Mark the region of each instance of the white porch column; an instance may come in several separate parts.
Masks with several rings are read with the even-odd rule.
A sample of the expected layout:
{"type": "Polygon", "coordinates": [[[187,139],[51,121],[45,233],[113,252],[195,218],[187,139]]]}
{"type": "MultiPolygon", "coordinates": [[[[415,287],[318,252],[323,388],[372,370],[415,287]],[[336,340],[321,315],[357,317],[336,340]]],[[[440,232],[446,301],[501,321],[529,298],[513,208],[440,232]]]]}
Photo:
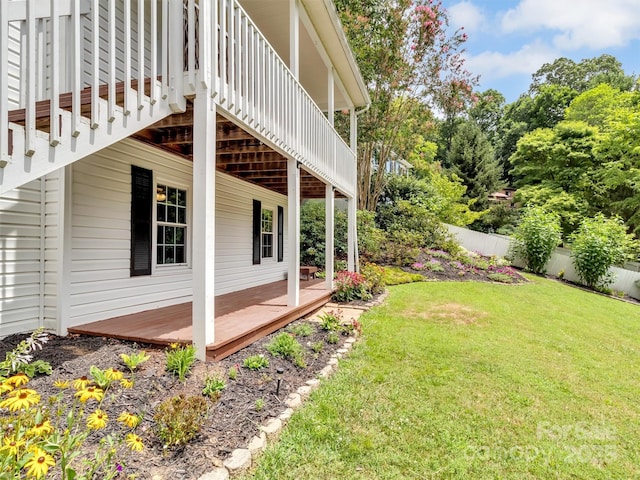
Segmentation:
{"type": "Polygon", "coordinates": [[[329,67],[328,70],[328,108],[327,115],[329,123],[333,128],[334,124],[335,99],[334,78],[334,71],[333,67],[329,67]]]}
{"type": "Polygon", "coordinates": [[[357,240],[356,235],[356,202],[355,198],[348,198],[348,230],[347,234],[348,250],[348,271],[356,271],[357,240]]]}
{"type": "Polygon", "coordinates": [[[197,357],[201,360],[206,360],[206,345],[214,342],[215,298],[215,185],[216,133],[216,107],[206,88],[198,88],[194,102],[193,153],[193,211],[192,220],[193,250],[192,255],[193,287],[192,320],[193,343],[197,351],[197,357]]]}
{"type": "Polygon", "coordinates": [[[72,252],[72,216],[73,212],[72,179],[72,165],[68,165],[57,171],[59,184],[58,197],[58,236],[56,248],[57,273],[56,282],[57,310],[56,309],[57,334],[66,336],[68,324],[71,300],[70,295],[71,290],[72,252]]]}
{"type": "Polygon", "coordinates": [[[298,0],[290,0],[290,28],[289,26],[290,39],[289,68],[296,79],[299,79],[299,13],[298,0]]]}
{"type": "Polygon", "coordinates": [[[335,222],[334,217],[335,213],[334,206],[334,198],[335,198],[333,186],[327,183],[325,194],[325,218],[326,222],[325,255],[326,289],[333,290],[334,254],[335,256],[334,237],[334,226],[335,222]]]}
{"type": "Polygon", "coordinates": [[[300,262],[300,172],[296,159],[288,159],[287,167],[288,187],[288,306],[299,306],[300,262]]]}

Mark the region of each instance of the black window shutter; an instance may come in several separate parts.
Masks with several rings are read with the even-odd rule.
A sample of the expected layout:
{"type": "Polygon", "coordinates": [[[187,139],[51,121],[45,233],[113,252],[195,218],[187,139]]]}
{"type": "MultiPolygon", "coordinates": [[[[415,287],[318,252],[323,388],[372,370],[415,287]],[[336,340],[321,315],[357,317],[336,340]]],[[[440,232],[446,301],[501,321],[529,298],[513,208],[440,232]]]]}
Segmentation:
{"type": "Polygon", "coordinates": [[[277,209],[278,214],[277,223],[277,242],[278,254],[277,261],[282,263],[284,256],[284,210],[282,206],[278,206],[277,209]]]}
{"type": "Polygon", "coordinates": [[[132,165],[131,176],[131,250],[130,276],[151,275],[152,224],[153,189],[152,180],[152,171],[132,165]]]}
{"type": "Polygon", "coordinates": [[[261,222],[262,214],[261,201],[257,200],[253,200],[253,265],[260,264],[261,260],[261,222]]]}

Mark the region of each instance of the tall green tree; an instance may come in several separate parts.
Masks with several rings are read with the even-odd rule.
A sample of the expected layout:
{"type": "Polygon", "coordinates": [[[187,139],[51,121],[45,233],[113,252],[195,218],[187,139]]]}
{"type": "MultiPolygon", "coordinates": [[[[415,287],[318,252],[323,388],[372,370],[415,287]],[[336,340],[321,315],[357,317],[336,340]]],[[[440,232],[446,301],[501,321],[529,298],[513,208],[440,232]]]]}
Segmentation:
{"type": "Polygon", "coordinates": [[[633,86],[636,78],[626,75],[621,64],[613,55],[604,54],[598,57],[584,59],[577,63],[570,59],[563,57],[557,59],[553,62],[545,64],[533,74],[529,92],[533,95],[537,94],[543,85],[555,85],[564,86],[581,93],[602,83],[606,83],[621,90],[630,90],[633,86]]]}
{"type": "Polygon", "coordinates": [[[463,184],[467,187],[465,198],[474,200],[473,209],[477,211],[484,210],[488,205],[488,195],[500,188],[500,168],[494,157],[493,150],[489,142],[480,129],[474,122],[469,121],[460,126],[453,137],[451,147],[448,156],[448,164],[451,172],[461,179],[463,184]]]}
{"type": "Polygon", "coordinates": [[[336,0],[336,6],[372,99],[371,108],[359,116],[358,183],[358,205],[360,209],[374,210],[384,184],[384,169],[372,169],[373,161],[382,166],[399,148],[408,149],[398,140],[402,127],[415,113],[416,102],[445,111],[460,108],[471,95],[476,79],[464,69],[461,49],[468,36],[460,29],[449,36],[447,12],[437,0],[367,0],[336,0]]]}

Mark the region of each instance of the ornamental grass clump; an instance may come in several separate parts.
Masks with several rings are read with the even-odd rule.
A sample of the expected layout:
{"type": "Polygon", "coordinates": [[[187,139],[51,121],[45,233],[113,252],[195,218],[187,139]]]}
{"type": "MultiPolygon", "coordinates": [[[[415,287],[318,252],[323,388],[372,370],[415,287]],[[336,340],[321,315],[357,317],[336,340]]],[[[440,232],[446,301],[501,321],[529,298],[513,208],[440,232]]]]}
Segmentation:
{"type": "Polygon", "coordinates": [[[191,373],[191,369],[196,359],[196,351],[194,346],[192,345],[181,346],[177,344],[172,344],[166,352],[166,370],[170,373],[178,377],[179,381],[183,383],[186,379],[186,376],[191,373]]]}
{"type": "MultiPolygon", "coordinates": [[[[125,467],[121,459],[126,448],[137,451],[142,450],[145,444],[134,432],[142,417],[135,413],[123,411],[115,421],[107,413],[108,407],[120,390],[130,386],[123,373],[113,368],[102,370],[92,366],[90,375],[79,378],[73,381],[57,380],[52,383],[60,392],[43,403],[40,393],[35,389],[29,387],[30,376],[20,372],[0,380],[0,431],[2,435],[2,444],[0,448],[0,478],[14,479],[29,478],[41,479],[50,475],[63,480],[71,480],[76,478],[109,480],[120,476],[125,467]],[[102,436],[91,457],[81,457],[86,440],[95,438],[96,432],[105,430],[109,426],[109,435],[102,436]]],[[[22,358],[20,364],[26,364],[24,342],[8,354],[6,358],[22,358]]]]}

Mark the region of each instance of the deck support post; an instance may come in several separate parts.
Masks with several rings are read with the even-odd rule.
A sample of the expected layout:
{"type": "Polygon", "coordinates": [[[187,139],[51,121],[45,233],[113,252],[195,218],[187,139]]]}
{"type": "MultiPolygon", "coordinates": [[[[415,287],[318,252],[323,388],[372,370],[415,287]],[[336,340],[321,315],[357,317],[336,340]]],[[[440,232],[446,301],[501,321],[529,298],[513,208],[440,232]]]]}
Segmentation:
{"type": "Polygon", "coordinates": [[[68,165],[57,171],[59,184],[58,197],[58,237],[56,259],[57,264],[56,291],[57,300],[56,321],[56,333],[62,336],[67,335],[67,329],[70,312],[71,299],[70,294],[71,289],[70,281],[72,268],[71,264],[72,252],[72,212],[73,203],[72,190],[72,165],[68,165]]]}
{"type": "Polygon", "coordinates": [[[289,27],[290,37],[289,68],[296,79],[299,79],[299,17],[298,0],[290,0],[290,13],[289,17],[290,21],[290,29],[289,27]]]}
{"type": "Polygon", "coordinates": [[[206,360],[206,346],[214,342],[215,298],[215,202],[216,138],[216,106],[208,90],[199,86],[194,101],[193,162],[193,251],[191,256],[193,269],[192,336],[199,360],[206,360]]]}
{"type": "Polygon", "coordinates": [[[352,197],[347,199],[348,206],[347,210],[348,218],[348,228],[347,237],[348,247],[347,251],[348,259],[348,271],[356,271],[356,254],[357,248],[356,241],[357,243],[356,234],[356,205],[355,198],[352,197]]]}
{"type": "Polygon", "coordinates": [[[295,159],[288,159],[287,165],[288,191],[288,283],[287,287],[288,291],[288,306],[298,306],[300,301],[300,169],[295,159]]]}
{"type": "Polygon", "coordinates": [[[325,193],[325,220],[326,226],[325,249],[325,260],[326,286],[327,290],[333,290],[334,257],[335,253],[334,243],[334,226],[335,222],[334,218],[335,214],[334,205],[335,205],[334,198],[335,198],[333,186],[327,183],[325,193]]]}

